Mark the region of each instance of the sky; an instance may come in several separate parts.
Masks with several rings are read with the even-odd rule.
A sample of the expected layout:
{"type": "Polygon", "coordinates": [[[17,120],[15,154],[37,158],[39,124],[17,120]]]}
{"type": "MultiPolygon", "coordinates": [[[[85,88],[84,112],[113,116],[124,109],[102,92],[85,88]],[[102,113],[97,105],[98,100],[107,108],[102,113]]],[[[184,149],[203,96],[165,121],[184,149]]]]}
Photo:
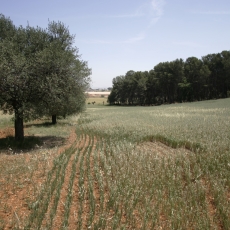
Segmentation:
{"type": "Polygon", "coordinates": [[[88,62],[88,66],[92,69],[91,82],[91,88],[103,88],[112,87],[112,79],[118,76],[126,74],[129,70],[140,71],[148,71],[161,62],[172,61],[181,57],[184,61],[189,57],[195,57],[200,58],[208,54],[221,52],[224,50],[230,50],[230,0],[36,0],[0,0],[0,12],[11,19],[15,25],[30,26],[46,28],[49,21],[62,21],[69,29],[71,34],[75,35],[75,45],[79,50],[79,54],[81,54],[81,59],[88,62]]]}

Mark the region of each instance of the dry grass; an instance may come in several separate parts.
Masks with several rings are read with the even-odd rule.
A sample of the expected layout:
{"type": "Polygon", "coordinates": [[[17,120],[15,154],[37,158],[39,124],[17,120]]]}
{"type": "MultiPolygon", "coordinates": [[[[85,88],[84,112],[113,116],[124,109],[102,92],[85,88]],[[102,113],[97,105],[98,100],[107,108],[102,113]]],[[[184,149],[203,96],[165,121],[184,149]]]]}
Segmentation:
{"type": "Polygon", "coordinates": [[[93,95],[89,95],[86,101],[86,103],[88,107],[89,108],[97,106],[106,105],[108,105],[107,100],[108,96],[103,94],[97,94],[93,95]]]}

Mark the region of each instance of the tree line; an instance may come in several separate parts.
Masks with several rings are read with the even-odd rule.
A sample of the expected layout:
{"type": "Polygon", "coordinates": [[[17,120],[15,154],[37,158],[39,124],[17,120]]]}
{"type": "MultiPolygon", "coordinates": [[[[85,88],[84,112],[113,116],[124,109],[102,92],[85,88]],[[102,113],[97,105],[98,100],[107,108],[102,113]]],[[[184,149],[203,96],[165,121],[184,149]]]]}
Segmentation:
{"type": "Polygon", "coordinates": [[[56,123],[57,116],[65,116],[79,112],[85,107],[85,89],[89,86],[91,71],[88,67],[87,62],[81,60],[78,50],[74,45],[74,36],[70,34],[69,28],[60,22],[49,21],[47,28],[33,27],[28,25],[25,27],[20,26],[18,27],[14,25],[11,19],[0,13],[0,109],[7,113],[14,113],[15,135],[15,140],[23,140],[24,136],[23,121],[44,116],[51,116],[54,124],[56,123]]]}
{"type": "Polygon", "coordinates": [[[112,88],[111,93],[108,98],[108,102],[111,104],[140,105],[157,105],[165,103],[187,102],[223,98],[230,97],[230,51],[222,51],[221,53],[213,54],[209,54],[199,59],[195,57],[190,57],[183,61],[183,59],[178,59],[168,62],[162,62],[158,64],[152,69],[149,71],[138,71],[136,72],[132,70],[128,71],[125,75],[115,77],[112,82],[112,88]]]}

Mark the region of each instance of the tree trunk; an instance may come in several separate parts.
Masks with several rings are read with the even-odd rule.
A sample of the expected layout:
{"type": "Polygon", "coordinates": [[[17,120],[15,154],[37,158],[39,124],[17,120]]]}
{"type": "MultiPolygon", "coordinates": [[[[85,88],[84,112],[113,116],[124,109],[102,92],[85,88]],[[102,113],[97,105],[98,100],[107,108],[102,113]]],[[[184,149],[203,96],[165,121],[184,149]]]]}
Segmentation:
{"type": "Polygon", "coordinates": [[[24,134],[23,119],[23,114],[18,111],[18,109],[15,109],[15,140],[19,141],[23,141],[24,139],[24,134]]]}
{"type": "Polygon", "coordinates": [[[56,121],[57,119],[56,115],[52,115],[52,124],[56,124],[58,122],[56,121]]]}

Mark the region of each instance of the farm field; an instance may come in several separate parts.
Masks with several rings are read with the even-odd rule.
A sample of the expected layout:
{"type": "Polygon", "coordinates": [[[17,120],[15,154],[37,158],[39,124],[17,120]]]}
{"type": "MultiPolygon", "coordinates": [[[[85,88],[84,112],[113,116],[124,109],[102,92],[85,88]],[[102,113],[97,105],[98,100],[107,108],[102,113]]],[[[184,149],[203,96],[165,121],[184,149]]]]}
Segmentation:
{"type": "MultiPolygon", "coordinates": [[[[46,121],[25,124],[26,135],[35,137],[36,144],[29,149],[17,152],[10,146],[0,148],[0,229],[230,229],[230,99],[222,99],[199,102],[148,107],[102,106],[98,104],[87,104],[86,111],[80,116],[73,116],[67,119],[58,121],[57,125],[49,126],[46,121]]],[[[6,136],[12,135],[10,116],[0,115],[1,144],[8,140],[6,136]]]]}
{"type": "Polygon", "coordinates": [[[87,106],[102,105],[108,105],[107,101],[108,97],[108,94],[109,96],[110,92],[88,92],[87,94],[87,98],[86,102],[87,106]]]}

